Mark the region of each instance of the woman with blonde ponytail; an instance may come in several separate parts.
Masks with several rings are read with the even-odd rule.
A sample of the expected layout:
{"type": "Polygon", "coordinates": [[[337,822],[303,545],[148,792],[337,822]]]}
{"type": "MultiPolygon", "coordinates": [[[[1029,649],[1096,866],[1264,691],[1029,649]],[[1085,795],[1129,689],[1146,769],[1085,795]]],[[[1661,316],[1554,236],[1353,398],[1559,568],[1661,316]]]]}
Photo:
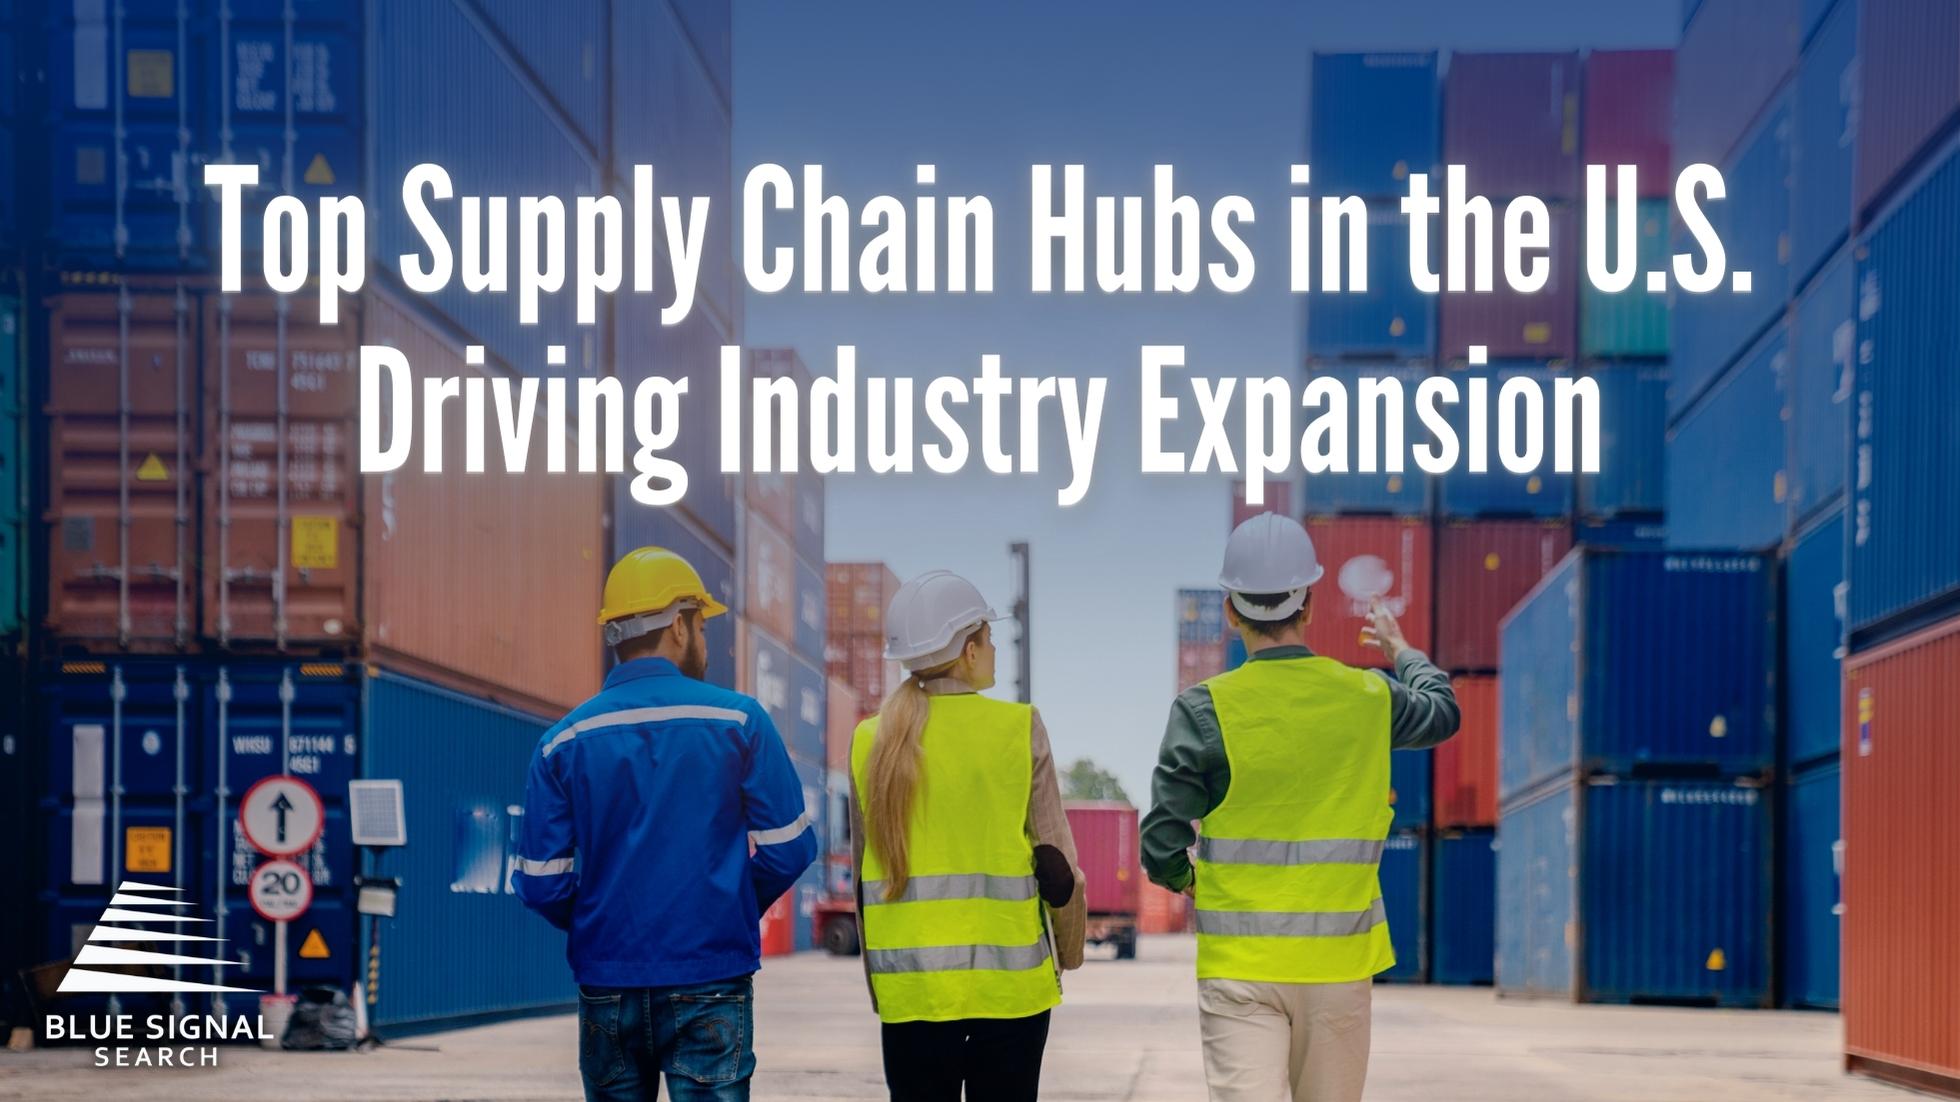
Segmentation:
{"type": "Polygon", "coordinates": [[[886,615],[887,658],[901,663],[909,674],[854,734],[851,761],[860,933],[873,1004],[882,1021],[885,1074],[893,1102],[1014,1102],[1036,1099],[1050,1010],[1060,1002],[1059,972],[1081,965],[1085,914],[1082,885],[1045,728],[1034,708],[979,695],[994,684],[995,651],[989,623],[999,618],[970,583],[946,571],[932,571],[902,585],[886,615]]]}

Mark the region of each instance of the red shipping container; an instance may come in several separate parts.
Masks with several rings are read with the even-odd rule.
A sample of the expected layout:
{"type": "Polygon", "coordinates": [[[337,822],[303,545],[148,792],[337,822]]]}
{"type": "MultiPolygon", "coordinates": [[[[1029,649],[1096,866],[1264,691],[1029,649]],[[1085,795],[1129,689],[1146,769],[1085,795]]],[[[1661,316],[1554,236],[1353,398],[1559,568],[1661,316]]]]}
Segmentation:
{"type": "Polygon", "coordinates": [[[55,636],[132,649],[188,648],[199,632],[195,467],[200,459],[195,434],[201,416],[195,360],[200,320],[198,299],[188,290],[167,286],[107,293],[81,291],[56,295],[47,303],[50,364],[45,403],[48,419],[49,536],[45,627],[55,636]]]}
{"type": "Polygon", "coordinates": [[[1855,157],[1855,206],[1869,221],[1871,203],[1888,193],[1899,174],[1913,164],[1927,141],[1946,130],[1946,123],[1960,107],[1960,5],[1950,0],[1870,0],[1859,7],[1859,102],[1855,157]]]}
{"type": "Polygon", "coordinates": [[[828,631],[832,637],[867,635],[883,636],[883,614],[899,585],[896,575],[882,563],[826,563],[826,586],[829,605],[828,631]]]}
{"type": "MultiPolygon", "coordinates": [[[[1674,53],[1670,50],[1595,51],[1586,60],[1581,163],[1607,165],[1609,184],[1617,177],[1612,165],[1631,164],[1638,167],[1640,197],[1666,197],[1672,194],[1671,140],[1674,110],[1674,53]]],[[[1584,177],[1579,180],[1580,196],[1584,196],[1584,177]]]]}
{"type": "Polygon", "coordinates": [[[1231,527],[1234,531],[1240,524],[1254,516],[1269,512],[1292,513],[1292,492],[1290,483],[1282,481],[1265,481],[1263,491],[1264,503],[1255,506],[1247,503],[1247,483],[1242,480],[1233,482],[1231,527]]]}
{"type": "Polygon", "coordinates": [[[1066,803],[1065,810],[1076,846],[1078,864],[1086,879],[1086,909],[1093,915],[1136,915],[1139,909],[1140,887],[1144,882],[1138,850],[1138,811],[1128,804],[1109,801],[1078,801],[1066,803]]]}
{"type": "Polygon", "coordinates": [[[1960,713],[1960,617],[1846,660],[1843,733],[1842,1012],[1848,1068],[1947,1095],[1960,1095],[1960,878],[1953,873],[1960,865],[1960,743],[1953,718],[1960,713]]]}
{"type": "Polygon", "coordinates": [[[1430,649],[1432,605],[1430,595],[1432,541],[1429,523],[1423,518],[1313,517],[1305,524],[1326,575],[1312,589],[1311,618],[1307,628],[1307,644],[1314,653],[1358,667],[1386,667],[1381,651],[1360,641],[1371,601],[1379,597],[1398,620],[1409,644],[1427,653],[1430,649]]]}
{"type": "Polygon", "coordinates": [[[1179,693],[1192,686],[1224,671],[1225,644],[1221,641],[1179,641],[1177,651],[1175,691],[1179,693]]]}
{"type": "Polygon", "coordinates": [[[794,951],[794,899],[796,892],[792,889],[773,903],[763,914],[760,920],[761,956],[779,956],[788,955],[794,951]]]}
{"type": "Polygon", "coordinates": [[[1186,932],[1191,915],[1191,898],[1183,894],[1172,892],[1158,885],[1146,882],[1140,887],[1140,910],[1138,924],[1140,931],[1147,934],[1176,934],[1186,932]]]}
{"type": "Polygon", "coordinates": [[[827,693],[826,742],[826,765],[835,773],[849,774],[851,743],[856,726],[870,712],[861,705],[858,693],[846,681],[833,677],[829,681],[827,693]]]}
{"type": "MultiPolygon", "coordinates": [[[[1576,353],[1577,291],[1584,272],[1580,265],[1581,225],[1576,207],[1554,205],[1550,211],[1550,247],[1546,255],[1550,275],[1545,285],[1535,293],[1523,294],[1510,290],[1504,279],[1501,241],[1493,230],[1493,289],[1489,292],[1442,293],[1439,307],[1440,357],[1444,362],[1465,362],[1470,345],[1484,345],[1490,361],[1513,360],[1542,361],[1569,359],[1576,353]]],[[[1447,281],[1447,255],[1437,269],[1447,281]]],[[[1474,264],[1466,269],[1467,278],[1474,276],[1474,264]]],[[[1447,248],[1439,245],[1439,253],[1446,254],[1447,248]]]]}
{"type": "Polygon", "coordinates": [[[1568,522],[1547,520],[1448,521],[1438,532],[1435,662],[1452,671],[1489,671],[1499,669],[1499,622],[1526,593],[1565,556],[1572,543],[1568,522]]]}
{"type": "MultiPolygon", "coordinates": [[[[1570,199],[1578,195],[1579,61],[1576,53],[1456,53],[1451,57],[1444,88],[1444,162],[1465,166],[1469,191],[1497,200],[1531,194],[1547,201],[1570,199]]],[[[1430,194],[1442,194],[1442,181],[1431,181],[1430,194]]]]}
{"type": "Polygon", "coordinates": [[[1462,715],[1458,733],[1433,751],[1435,825],[1446,828],[1496,825],[1497,803],[1497,764],[1499,745],[1497,720],[1498,678],[1494,676],[1458,675],[1451,682],[1462,715]]]}
{"type": "Polygon", "coordinates": [[[785,529],[777,529],[752,514],[745,525],[746,573],[745,616],[779,640],[794,641],[798,619],[796,563],[793,546],[785,529]]]}

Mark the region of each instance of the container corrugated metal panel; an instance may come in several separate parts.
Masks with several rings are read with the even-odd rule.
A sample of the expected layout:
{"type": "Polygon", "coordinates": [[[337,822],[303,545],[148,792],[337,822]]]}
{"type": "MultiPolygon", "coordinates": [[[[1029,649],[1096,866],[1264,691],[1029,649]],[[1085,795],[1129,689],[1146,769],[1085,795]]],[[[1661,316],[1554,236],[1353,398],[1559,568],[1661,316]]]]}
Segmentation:
{"type": "Polygon", "coordinates": [[[472,0],[504,40],[507,46],[535,76],[538,84],[565,114],[599,155],[603,156],[609,121],[608,78],[608,0],[573,0],[569,3],[538,4],[529,0],[472,0]]]}
{"type": "Polygon", "coordinates": [[[1235,669],[1244,664],[1248,658],[1247,648],[1242,637],[1236,636],[1227,640],[1225,651],[1224,670],[1230,670],[1235,669]]]}
{"type": "MultiPolygon", "coordinates": [[[[1621,293],[1607,294],[1597,290],[1588,278],[1580,283],[1579,341],[1581,354],[1588,357],[1665,357],[1671,348],[1669,303],[1665,295],[1649,293],[1637,282],[1621,293]]],[[[1670,205],[1668,200],[1640,200],[1637,211],[1636,272],[1667,270],[1670,262],[1670,205]]],[[[1608,260],[1618,262],[1617,206],[1610,208],[1607,217],[1608,260]]]]}
{"type": "MultiPolygon", "coordinates": [[[[1470,345],[1485,345],[1490,360],[1558,360],[1572,357],[1577,349],[1578,289],[1584,275],[1581,263],[1582,227],[1576,207],[1561,205],[1550,208],[1549,247],[1543,256],[1550,269],[1546,284],[1535,293],[1523,294],[1510,289],[1504,278],[1501,256],[1493,257],[1493,283],[1491,292],[1442,292],[1439,310],[1439,356],[1448,363],[1465,361],[1470,345]]],[[[1447,246],[1442,247],[1443,265],[1448,263],[1447,246]]],[[[1438,269],[1447,278],[1447,267],[1438,269]]]]}
{"type": "MultiPolygon", "coordinates": [[[[1547,432],[1554,422],[1557,380],[1568,375],[1557,367],[1515,363],[1495,363],[1483,366],[1453,368],[1450,373],[1463,400],[1445,411],[1466,453],[1455,467],[1439,477],[1439,512],[1450,517],[1507,516],[1559,517],[1571,513],[1573,506],[1573,474],[1555,472],[1549,441],[1536,471],[1518,475],[1505,469],[1501,457],[1504,439],[1500,434],[1501,389],[1514,378],[1536,382],[1547,432]],[[1480,473],[1469,470],[1470,386],[1475,379],[1488,382],[1483,429],[1488,445],[1487,470],[1480,473]]],[[[1525,408],[1520,400],[1514,408],[1525,408]]]]}
{"type": "MultiPolygon", "coordinates": [[[[1673,376],[1669,399],[1670,419],[1678,418],[1783,311],[1789,291],[1789,136],[1791,128],[1788,97],[1782,97],[1736,157],[1722,164],[1729,199],[1703,206],[1703,212],[1724,245],[1730,281],[1705,295],[1676,292],[1673,297],[1673,376]],[[1734,272],[1751,271],[1752,291],[1741,295],[1731,288],[1734,272]]],[[[1674,251],[1698,254],[1698,250],[1676,220],[1674,251]]]]}
{"type": "Polygon", "coordinates": [[[1846,238],[1850,226],[1853,150],[1859,121],[1857,40],[1858,0],[1844,0],[1804,51],[1797,73],[1793,105],[1793,137],[1791,153],[1791,287],[1800,287],[1846,238]]]}
{"type": "Polygon", "coordinates": [[[1960,456],[1960,433],[1954,432],[1953,411],[1960,408],[1960,374],[1954,371],[1953,351],[1960,342],[1960,200],[1960,154],[1952,154],[1864,243],[1859,275],[1857,391],[1854,408],[1854,473],[1851,487],[1850,628],[1857,633],[1920,606],[1960,594],[1960,557],[1951,553],[1960,542],[1960,456]]]}
{"type": "MultiPolygon", "coordinates": [[[[1408,460],[1406,447],[1398,454],[1405,470],[1306,474],[1301,477],[1301,511],[1307,516],[1358,513],[1406,515],[1422,514],[1428,507],[1430,477],[1408,460]]],[[[1431,372],[1422,365],[1368,365],[1315,362],[1309,365],[1309,377],[1339,380],[1350,400],[1347,428],[1349,441],[1358,441],[1360,415],[1359,380],[1363,378],[1395,379],[1400,385],[1405,397],[1402,433],[1405,442],[1418,439],[1419,423],[1415,414],[1414,391],[1431,372]]],[[[1387,467],[1387,454],[1375,457],[1377,467],[1387,467]]]]}
{"type": "Polygon", "coordinates": [[[29,686],[25,659],[11,655],[0,660],[0,719],[0,827],[18,844],[17,854],[0,869],[0,892],[19,903],[0,912],[0,967],[14,972],[41,962],[40,934],[32,911],[47,865],[41,854],[39,819],[39,779],[33,765],[46,741],[38,737],[30,738],[28,715],[29,686]]]}
{"type": "Polygon", "coordinates": [[[519,824],[510,809],[524,806],[524,767],[549,722],[411,679],[381,672],[367,684],[365,775],[402,780],[408,844],[380,858],[380,872],[401,877],[400,913],[409,919],[390,924],[386,934],[390,971],[373,1014],[377,1025],[424,1023],[476,1015],[520,1012],[574,1003],[578,993],[565,959],[565,935],[523,907],[509,885],[519,824]],[[457,967],[463,961],[499,961],[495,968],[457,967]]]}
{"type": "Polygon", "coordinates": [[[1433,752],[1429,750],[1402,750],[1391,753],[1389,801],[1393,812],[1392,830],[1416,830],[1426,826],[1431,818],[1433,778],[1433,752]]]}
{"type": "Polygon", "coordinates": [[[1410,173],[1436,174],[1439,118],[1436,52],[1407,53],[1316,53],[1312,60],[1310,159],[1314,187],[1319,194],[1374,196],[1405,195],[1410,173]]]}
{"type": "Polygon", "coordinates": [[[1496,940],[1494,968],[1495,985],[1501,992],[1537,995],[1571,995],[1575,974],[1573,954],[1579,932],[1576,902],[1576,873],[1578,814],[1574,785],[1564,784],[1526,803],[1505,806],[1498,826],[1496,940]]]}
{"type": "MultiPolygon", "coordinates": [[[[630,109],[615,110],[612,149],[614,174],[625,178],[634,164],[654,164],[656,186],[664,195],[707,196],[725,209],[732,203],[731,125],[727,93],[716,89],[703,51],[682,31],[682,16],[664,3],[617,3],[612,5],[613,101],[630,109]]],[[[734,218],[709,218],[697,291],[707,297],[732,330],[736,308],[733,234],[734,218]]],[[[716,17],[703,3],[690,4],[691,28],[711,25],[726,26],[730,16],[725,12],[716,17]]]]}
{"type": "MultiPolygon", "coordinates": [[[[273,969],[270,928],[253,914],[247,899],[248,878],[261,859],[236,828],[237,800],[254,782],[282,771],[282,758],[290,754],[290,770],[321,795],[327,816],[321,840],[299,859],[316,885],[313,907],[294,924],[291,981],[350,985],[359,959],[349,895],[355,863],[345,808],[346,783],[355,773],[359,733],[359,681],[340,664],[139,659],[66,663],[40,678],[45,777],[37,802],[45,836],[44,877],[36,887],[41,925],[32,950],[38,960],[65,960],[95,923],[115,883],[124,877],[183,887],[197,914],[212,922],[206,933],[226,940],[226,955],[242,963],[225,976],[248,987],[269,987],[273,969]],[[326,960],[297,957],[299,943],[316,928],[330,947],[326,960]],[[114,698],[118,681],[124,690],[119,714],[114,698]]],[[[234,1001],[235,1013],[256,996],[234,1001]]],[[[184,978],[206,981],[194,968],[184,978]]]]}
{"type": "Polygon", "coordinates": [[[1772,824],[1769,799],[1761,789],[1739,782],[1637,781],[1603,784],[1596,778],[1584,788],[1578,865],[1583,963],[1581,997],[1588,1001],[1623,1002],[1681,1001],[1743,1007],[1770,1006],[1772,963],[1772,824]]]}
{"type": "Polygon", "coordinates": [[[1600,388],[1600,472],[1576,475],[1577,509],[1582,515],[1593,518],[1660,514],[1665,504],[1665,442],[1666,396],[1671,370],[1665,363],[1592,364],[1587,373],[1600,388]]]}
{"type": "Polygon", "coordinates": [[[20,242],[21,224],[19,166],[21,162],[23,138],[26,127],[21,116],[21,102],[17,87],[19,59],[16,55],[17,43],[22,40],[21,30],[10,7],[0,14],[0,84],[4,84],[6,91],[0,91],[0,245],[13,246],[20,242]]]}
{"type": "Polygon", "coordinates": [[[1370,211],[1367,228],[1367,289],[1344,288],[1338,292],[1317,284],[1307,298],[1305,347],[1309,357],[1360,358],[1391,360],[1430,356],[1435,340],[1436,298],[1416,290],[1408,275],[1408,223],[1401,215],[1387,209],[1370,211]]]}
{"type": "Polygon", "coordinates": [[[1485,671],[1499,668],[1498,624],[1505,614],[1562,559],[1571,546],[1569,521],[1451,521],[1440,524],[1437,535],[1437,591],[1444,598],[1437,603],[1435,653],[1438,664],[1448,670],[1485,671]]]}
{"type": "Polygon", "coordinates": [[[1112,802],[1069,802],[1064,809],[1077,847],[1078,865],[1086,878],[1085,903],[1090,913],[1135,915],[1139,909],[1142,875],[1138,850],[1138,814],[1135,808],[1112,802]]]}
{"type": "Polygon", "coordinates": [[[27,598],[25,535],[29,480],[23,462],[27,454],[22,346],[23,318],[18,297],[0,293],[0,638],[20,631],[26,619],[27,598]]]}
{"type": "MultiPolygon", "coordinates": [[[[1584,111],[1581,138],[1584,164],[1635,165],[1639,171],[1639,195],[1664,198],[1672,193],[1671,150],[1673,123],[1674,51],[1670,50],[1593,51],[1585,61],[1584,111]]],[[[1665,227],[1665,205],[1660,220],[1665,227]]]]}
{"type": "Polygon", "coordinates": [[[1785,829],[1779,855],[1782,868],[1782,956],[1779,964],[1785,1003],[1792,1006],[1836,1009],[1839,1003],[1840,887],[1839,883],[1841,770],[1835,757],[1818,763],[1791,778],[1785,790],[1785,829]]]}
{"type": "Polygon", "coordinates": [[[788,537],[751,513],[745,525],[743,564],[746,572],[743,610],[744,616],[779,640],[790,642],[794,640],[799,615],[797,593],[796,557],[788,537]]]}
{"type": "Polygon", "coordinates": [[[820,570],[799,557],[795,565],[797,614],[793,641],[795,652],[821,666],[825,660],[828,606],[824,579],[820,570]]]}
{"type": "MultiPolygon", "coordinates": [[[[469,474],[464,467],[464,408],[450,401],[444,413],[442,473],[427,474],[418,461],[362,480],[366,520],[362,527],[363,613],[367,644],[385,662],[400,662],[477,695],[497,696],[532,711],[569,708],[598,690],[604,671],[604,649],[594,626],[605,576],[613,558],[603,519],[609,491],[604,476],[546,472],[537,443],[524,473],[469,474]],[[523,592],[530,602],[521,619],[509,615],[508,596],[523,592]],[[468,679],[459,685],[437,670],[468,679]]],[[[402,350],[416,378],[497,373],[464,365],[461,346],[429,329],[396,301],[372,292],[365,301],[366,340],[402,350]]]]}
{"type": "Polygon", "coordinates": [[[1305,638],[1313,653],[1356,666],[1384,666],[1385,660],[1379,651],[1362,643],[1359,636],[1372,600],[1379,598],[1399,621],[1411,646],[1426,651],[1430,648],[1432,536],[1429,525],[1414,518],[1310,517],[1305,523],[1328,581],[1317,588],[1305,638]]]}
{"type": "MultiPolygon", "coordinates": [[[[372,176],[394,188],[417,163],[434,162],[448,170],[456,196],[595,195],[601,191],[601,169],[579,136],[539,100],[528,78],[511,67],[457,5],[452,3],[374,4],[370,46],[372,176]],[[449,80],[442,74],[471,73],[468,81],[449,80]]],[[[569,293],[540,297],[537,325],[521,325],[515,295],[471,294],[457,278],[427,301],[517,371],[541,376],[561,369],[574,377],[601,373],[602,356],[595,328],[577,326],[575,296],[569,293]],[[546,346],[566,346],[566,369],[547,367],[546,346]]],[[[424,258],[422,243],[400,202],[384,202],[370,210],[369,249],[384,265],[397,271],[403,254],[424,258]]],[[[431,212],[451,242],[460,240],[460,202],[430,203],[431,212]]],[[[618,306],[619,313],[653,308],[628,294],[618,306]]]]}
{"type": "Polygon", "coordinates": [[[1666,545],[1666,529],[1664,521],[1657,515],[1633,516],[1612,518],[1579,517],[1574,526],[1575,543],[1595,548],[1629,550],[1658,550],[1666,545]]]}
{"type": "Polygon", "coordinates": [[[1223,640],[1227,633],[1223,607],[1224,599],[1223,591],[1215,588],[1182,589],[1177,592],[1175,603],[1178,638],[1180,642],[1215,643],[1223,640]]]}
{"type": "Polygon", "coordinates": [[[1256,515],[1272,512],[1285,513],[1290,510],[1293,500],[1291,483],[1278,481],[1264,481],[1262,490],[1263,502],[1257,506],[1248,503],[1247,483],[1241,480],[1233,482],[1232,497],[1231,529],[1235,530],[1240,524],[1256,515]]]}
{"type": "Polygon", "coordinates": [[[829,768],[835,773],[848,774],[851,742],[856,725],[868,714],[855,691],[842,680],[832,677],[827,679],[826,696],[826,758],[829,768]]]}
{"type": "Polygon", "coordinates": [[[1444,80],[1444,162],[1467,166],[1468,187],[1474,192],[1497,199],[1529,194],[1550,201],[1572,198],[1579,193],[1578,158],[1580,63],[1576,53],[1472,53],[1454,52],[1444,80]]]}
{"type": "Polygon", "coordinates": [[[1926,144],[1947,130],[1960,103],[1960,10],[1948,0],[1878,0],[1860,5],[1858,36],[1860,93],[1854,196],[1857,209],[1867,214],[1912,167],[1926,144]]]}
{"type": "Polygon", "coordinates": [[[1779,324],[1684,417],[1676,421],[1667,432],[1665,469],[1667,490],[1668,543],[1672,547],[1766,548],[1776,546],[1784,533],[1787,508],[1786,423],[1778,384],[1787,371],[1787,330],[1779,324]]]}
{"type": "Polygon", "coordinates": [[[1442,832],[1432,844],[1433,882],[1431,901],[1431,980],[1440,985],[1489,985],[1494,979],[1497,839],[1493,829],[1442,832]]]}
{"type": "Polygon", "coordinates": [[[800,558],[820,571],[825,558],[826,500],[826,485],[824,477],[806,466],[797,476],[797,504],[794,534],[795,549],[800,558]]]}
{"type": "Polygon", "coordinates": [[[1960,891],[1951,872],[1960,866],[1960,801],[1955,798],[1953,778],[1960,775],[1960,741],[1953,738],[1953,717],[1960,712],[1960,620],[1951,620],[1848,660],[1844,724],[1842,1005],[1847,1063],[1851,1068],[1917,1083],[1949,1095],[1960,1093],[1960,938],[1960,891]]]}
{"type": "Polygon", "coordinates": [[[709,74],[723,99],[732,103],[732,8],[722,0],[670,0],[695,47],[705,63],[709,74]]]}
{"type": "MultiPolygon", "coordinates": [[[[624,480],[615,481],[613,504],[613,545],[610,561],[615,561],[631,550],[644,546],[660,546],[675,551],[697,569],[710,592],[730,609],[739,608],[735,567],[728,556],[677,511],[641,506],[631,500],[624,480]]],[[[736,629],[733,615],[708,621],[706,630],[709,653],[708,681],[730,689],[736,686],[736,629]]]]}
{"type": "MultiPolygon", "coordinates": [[[[804,869],[788,892],[793,914],[792,948],[797,952],[819,948],[814,917],[817,902],[825,895],[826,861],[819,859],[804,869]]],[[[813,762],[797,760],[792,763],[802,787],[805,807],[813,818],[809,828],[819,840],[821,854],[828,827],[827,770],[820,760],[813,762]]]]}
{"type": "Polygon", "coordinates": [[[1854,313],[1855,268],[1848,254],[1832,262],[1797,302],[1792,313],[1790,347],[1783,387],[1786,405],[1789,524],[1793,527],[1839,498],[1846,484],[1851,423],[1850,410],[1856,375],[1857,331],[1854,313]]]}
{"type": "Polygon", "coordinates": [[[1793,543],[1786,555],[1784,574],[1786,661],[1786,761],[1797,764],[1835,755],[1839,749],[1842,681],[1845,528],[1842,511],[1835,512],[1793,543]]]}
{"type": "Polygon", "coordinates": [[[720,471],[721,394],[718,379],[720,347],[729,341],[728,335],[706,312],[696,309],[675,326],[663,326],[652,303],[625,301],[616,303],[615,373],[629,392],[641,380],[655,375],[689,381],[687,425],[667,455],[682,464],[688,475],[688,486],[679,506],[727,549],[735,546],[738,487],[734,477],[720,471]]]}
{"type": "MultiPolygon", "coordinates": [[[[827,680],[819,662],[792,654],[790,658],[791,714],[789,727],[783,730],[782,735],[792,754],[801,762],[821,770],[825,767],[827,741],[826,730],[828,719],[827,680]]],[[[809,803],[812,808],[821,806],[819,798],[809,803]]]]}
{"type": "Polygon", "coordinates": [[[786,647],[745,617],[737,618],[737,670],[736,689],[756,699],[766,711],[787,747],[791,744],[794,724],[798,710],[793,678],[794,661],[786,647]]]}
{"type": "Polygon", "coordinates": [[[825,563],[829,613],[829,629],[832,637],[861,636],[883,637],[883,616],[899,585],[898,577],[883,562],[873,563],[825,563]]]}
{"type": "Polygon", "coordinates": [[[1738,553],[1605,551],[1583,548],[1566,558],[1502,623],[1500,798],[1505,802],[1571,773],[1699,770],[1709,775],[1737,776],[1767,770],[1774,762],[1774,572],[1764,557],[1738,553]]]}
{"type": "MultiPolygon", "coordinates": [[[[1721,163],[1792,69],[1798,57],[1798,0],[1706,0],[1685,32],[1676,56],[1674,164],[1721,163]]],[[[1753,194],[1739,191],[1731,180],[1730,194],[1753,194]]]]}
{"type": "Polygon", "coordinates": [[[1423,982],[1428,978],[1429,962],[1427,867],[1427,841],[1421,829],[1394,832],[1386,839],[1378,871],[1379,884],[1395,960],[1391,968],[1377,975],[1376,980],[1390,982],[1423,982]]]}
{"type": "Polygon", "coordinates": [[[1492,826],[1496,821],[1497,801],[1498,721],[1498,678],[1493,676],[1459,675],[1451,678],[1461,717],[1457,734],[1434,749],[1434,821],[1438,827],[1454,828],[1492,826]]]}

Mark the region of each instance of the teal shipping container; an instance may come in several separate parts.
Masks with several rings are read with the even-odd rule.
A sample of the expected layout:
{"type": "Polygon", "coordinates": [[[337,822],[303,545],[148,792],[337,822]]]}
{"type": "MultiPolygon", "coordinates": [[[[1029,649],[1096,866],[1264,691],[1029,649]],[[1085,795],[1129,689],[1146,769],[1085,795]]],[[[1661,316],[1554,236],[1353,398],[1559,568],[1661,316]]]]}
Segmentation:
{"type": "MultiPolygon", "coordinates": [[[[1670,254],[1670,201],[1663,199],[1643,199],[1637,203],[1637,243],[1634,284],[1621,292],[1609,295],[1595,288],[1590,279],[1580,281],[1580,353],[1586,358],[1660,358],[1668,355],[1670,347],[1670,312],[1667,296],[1647,292],[1642,273],[1668,268],[1670,254]]],[[[1618,206],[1609,209],[1606,233],[1609,265],[1619,263],[1618,206]]]]}

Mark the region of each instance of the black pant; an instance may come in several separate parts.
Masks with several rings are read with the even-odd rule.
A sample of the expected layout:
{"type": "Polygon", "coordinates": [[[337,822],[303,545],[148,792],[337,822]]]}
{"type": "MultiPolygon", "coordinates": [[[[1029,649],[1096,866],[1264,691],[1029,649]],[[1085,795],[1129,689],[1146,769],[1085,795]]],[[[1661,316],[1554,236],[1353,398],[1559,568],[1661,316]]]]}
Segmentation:
{"type": "Polygon", "coordinates": [[[1012,1019],[971,1019],[941,1022],[927,1021],[883,1024],[882,1031],[884,1068],[892,1102],[960,1102],[963,1085],[966,1102],[1032,1102],[1038,1098],[1040,1071],[1051,1015],[1046,1011],[1031,1017],[1012,1019]]]}

